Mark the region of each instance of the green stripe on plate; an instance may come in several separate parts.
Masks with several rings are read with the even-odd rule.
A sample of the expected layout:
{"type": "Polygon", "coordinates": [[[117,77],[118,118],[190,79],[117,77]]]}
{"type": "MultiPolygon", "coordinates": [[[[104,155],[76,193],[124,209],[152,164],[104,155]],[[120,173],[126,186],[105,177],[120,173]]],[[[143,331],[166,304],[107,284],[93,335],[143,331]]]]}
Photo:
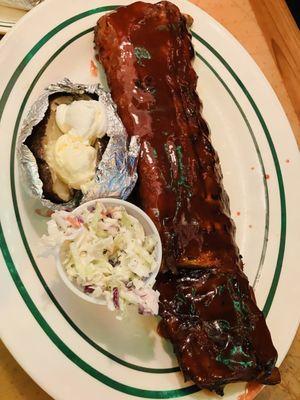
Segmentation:
{"type": "MultiPolygon", "coordinates": [[[[154,373],[158,374],[165,373],[172,373],[180,371],[180,367],[162,368],[152,368],[144,367],[127,362],[110,353],[92,340],[75,324],[62,307],[57,300],[46,283],[36,263],[27,240],[22,224],[17,202],[14,175],[14,164],[16,140],[21,118],[29,97],[37,82],[45,70],[58,55],[68,46],[76,40],[93,30],[93,28],[89,28],[70,39],[59,48],[47,61],[43,66],[31,84],[25,96],[20,108],[15,124],[11,149],[11,161],[10,165],[12,196],[16,217],[22,240],[28,256],[38,277],[49,297],[66,320],[79,335],[93,347],[98,351],[114,361],[128,368],[147,373],[154,373]]],[[[265,177],[265,170],[262,159],[254,134],[247,118],[241,107],[227,85],[210,64],[201,56],[197,52],[197,55],[214,74],[230,95],[241,114],[247,126],[254,144],[262,170],[262,176],[265,177]]],[[[266,218],[265,233],[262,254],[259,265],[258,272],[262,264],[268,237],[268,230],[269,210],[268,195],[266,181],[264,180],[266,196],[266,218]]]]}

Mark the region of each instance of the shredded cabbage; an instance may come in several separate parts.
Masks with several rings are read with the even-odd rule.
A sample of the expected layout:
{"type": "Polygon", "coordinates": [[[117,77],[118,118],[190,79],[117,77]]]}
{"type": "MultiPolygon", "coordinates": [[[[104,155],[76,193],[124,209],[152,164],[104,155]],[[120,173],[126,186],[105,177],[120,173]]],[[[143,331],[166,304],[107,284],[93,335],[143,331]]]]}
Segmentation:
{"type": "Polygon", "coordinates": [[[63,266],[69,279],[82,291],[90,296],[97,298],[105,298],[108,308],[112,310],[118,310],[122,313],[126,310],[126,306],[130,304],[138,305],[139,313],[156,315],[158,311],[158,304],[159,292],[154,290],[148,282],[148,279],[157,268],[155,253],[156,242],[154,236],[150,235],[146,236],[142,225],[137,219],[127,213],[124,207],[112,207],[106,208],[102,203],[97,202],[95,207],[90,206],[84,209],[78,214],[62,211],[53,212],[51,219],[48,223],[48,234],[42,237],[43,251],[42,255],[59,254],[63,266]]]}

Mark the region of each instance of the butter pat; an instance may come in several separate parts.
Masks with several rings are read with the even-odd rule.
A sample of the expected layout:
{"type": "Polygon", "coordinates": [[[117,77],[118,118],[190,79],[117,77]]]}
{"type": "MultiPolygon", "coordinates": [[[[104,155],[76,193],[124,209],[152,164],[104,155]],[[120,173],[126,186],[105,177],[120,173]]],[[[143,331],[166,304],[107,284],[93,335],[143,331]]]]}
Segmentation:
{"type": "Polygon", "coordinates": [[[80,100],[72,102],[71,104],[62,104],[57,107],[56,114],[56,122],[61,131],[66,134],[81,138],[85,143],[92,144],[95,142],[96,138],[100,138],[104,136],[107,128],[107,122],[105,106],[99,101],[93,100],[80,100]]]}
{"type": "Polygon", "coordinates": [[[70,134],[66,134],[59,137],[55,144],[54,153],[54,168],[56,173],[64,183],[70,187],[84,191],[84,187],[94,178],[96,165],[97,153],[96,149],[77,137],[75,137],[70,134]]]}

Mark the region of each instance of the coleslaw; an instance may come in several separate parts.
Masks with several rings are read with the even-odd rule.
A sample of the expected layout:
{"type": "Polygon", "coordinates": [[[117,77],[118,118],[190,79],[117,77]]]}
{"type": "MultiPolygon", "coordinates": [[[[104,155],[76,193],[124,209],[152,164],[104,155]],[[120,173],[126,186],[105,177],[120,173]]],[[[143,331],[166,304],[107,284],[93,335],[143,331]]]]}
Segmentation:
{"type": "Polygon", "coordinates": [[[109,310],[119,310],[121,315],[129,304],[138,305],[138,313],[156,315],[158,311],[158,304],[159,292],[153,289],[149,279],[158,266],[155,256],[156,241],[154,236],[145,234],[143,226],[137,219],[127,213],[124,207],[120,206],[105,207],[100,201],[93,206],[89,206],[78,213],[63,211],[57,211],[52,214],[51,219],[48,223],[48,235],[42,236],[42,257],[51,254],[58,256],[69,280],[79,289],[86,294],[95,298],[104,298],[109,310]]]}

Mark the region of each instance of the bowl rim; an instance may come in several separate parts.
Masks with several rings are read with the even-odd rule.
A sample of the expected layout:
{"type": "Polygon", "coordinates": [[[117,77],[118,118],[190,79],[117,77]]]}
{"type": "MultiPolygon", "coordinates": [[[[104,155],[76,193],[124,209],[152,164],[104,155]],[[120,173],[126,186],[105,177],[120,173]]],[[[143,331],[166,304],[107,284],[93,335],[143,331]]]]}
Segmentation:
{"type": "MultiPolygon", "coordinates": [[[[136,217],[144,228],[144,223],[140,220],[142,219],[146,222],[157,239],[156,248],[157,269],[154,271],[148,279],[151,283],[151,287],[154,285],[156,277],[160,269],[162,260],[162,245],[159,233],[155,225],[151,219],[142,209],[135,205],[125,200],[116,198],[100,198],[98,199],[94,199],[84,203],[74,209],[70,213],[77,215],[82,210],[98,202],[102,203],[105,205],[124,206],[129,215],[131,215],[130,210],[135,210],[136,212],[141,218],[136,217]]],[[[60,255],[60,251],[62,246],[61,245],[57,252],[56,257],[56,268],[60,277],[66,286],[76,295],[82,299],[91,303],[101,305],[107,305],[106,299],[95,298],[83,292],[69,279],[63,266],[61,260],[60,255]]]]}

